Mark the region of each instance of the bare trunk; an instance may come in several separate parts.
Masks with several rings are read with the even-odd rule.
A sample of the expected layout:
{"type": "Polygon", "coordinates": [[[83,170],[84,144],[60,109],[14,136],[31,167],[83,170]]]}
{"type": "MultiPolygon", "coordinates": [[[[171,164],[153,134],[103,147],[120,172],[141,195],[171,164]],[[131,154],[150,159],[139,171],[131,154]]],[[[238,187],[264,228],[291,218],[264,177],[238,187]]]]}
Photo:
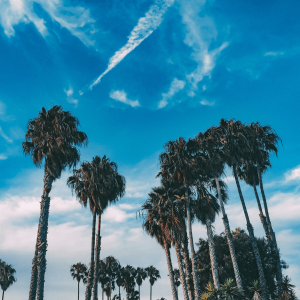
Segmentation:
{"type": "Polygon", "coordinates": [[[119,287],[119,300],[121,300],[120,285],[119,287]]]}
{"type": "Polygon", "coordinates": [[[275,232],[273,231],[269,215],[267,203],[264,191],[261,173],[260,166],[257,160],[257,170],[258,174],[259,182],[260,187],[264,205],[265,211],[266,216],[269,228],[269,235],[272,240],[275,250],[277,253],[277,271],[276,276],[277,282],[282,282],[282,271],[280,259],[280,255],[276,239],[275,232]]]}
{"type": "MultiPolygon", "coordinates": [[[[30,283],[29,300],[34,300],[36,299],[37,281],[38,272],[37,271],[37,263],[38,245],[37,247],[38,239],[36,242],[34,258],[33,257],[32,264],[31,279],[30,283]]],[[[39,233],[38,234],[39,236],[39,233]]]]}
{"type": "MultiPolygon", "coordinates": [[[[139,300],[140,300],[140,284],[139,286],[139,300]]],[[[121,299],[120,298],[120,300],[121,300],[121,299]]]]}
{"type": "Polygon", "coordinates": [[[79,280],[78,282],[78,300],[79,300],[79,280]]]}
{"type": "Polygon", "coordinates": [[[91,290],[93,281],[94,267],[94,256],[95,238],[95,234],[96,216],[96,212],[94,209],[93,215],[92,232],[91,251],[91,261],[89,270],[88,274],[86,290],[85,295],[85,300],[90,300],[91,298],[91,290]]]}
{"type": "MultiPolygon", "coordinates": [[[[177,257],[178,265],[180,276],[182,286],[184,297],[185,300],[189,300],[187,285],[184,274],[184,270],[183,269],[181,257],[180,248],[177,241],[175,241],[175,248],[177,257]]],[[[177,293],[178,295],[178,291],[176,288],[177,293]]]]}
{"type": "Polygon", "coordinates": [[[38,274],[37,283],[37,300],[44,300],[44,284],[45,280],[46,262],[47,241],[48,225],[49,213],[50,201],[49,194],[52,188],[52,184],[54,180],[52,176],[47,172],[45,170],[44,185],[44,191],[41,202],[41,209],[39,223],[37,243],[38,248],[37,259],[37,270],[38,274]]]}
{"type": "Polygon", "coordinates": [[[4,289],[2,295],[2,300],[4,300],[4,289]]]}
{"type": "Polygon", "coordinates": [[[215,180],[217,188],[219,201],[223,217],[222,217],[226,235],[231,257],[232,262],[235,275],[236,282],[239,289],[243,290],[242,282],[238,266],[233,239],[228,219],[224,206],[220,189],[219,180],[216,176],[215,180]]]}
{"type": "Polygon", "coordinates": [[[94,279],[93,286],[93,295],[92,299],[95,300],[99,299],[98,298],[98,285],[99,267],[99,261],[100,257],[101,241],[100,231],[101,225],[101,213],[99,213],[98,218],[98,227],[96,243],[96,248],[95,250],[96,252],[94,264],[94,276],[93,281],[94,279]]]}
{"type": "Polygon", "coordinates": [[[150,282],[150,300],[152,300],[152,286],[150,282]]]}
{"type": "Polygon", "coordinates": [[[212,229],[211,222],[207,217],[206,219],[206,223],[208,240],[210,257],[211,263],[211,267],[214,284],[215,288],[219,289],[221,288],[219,280],[218,267],[216,256],[215,247],[213,238],[213,234],[212,229]]]}
{"type": "Polygon", "coordinates": [[[251,225],[249,217],[245,203],[242,193],[237,175],[236,167],[234,165],[233,167],[234,175],[238,191],[242,205],[246,220],[247,224],[247,227],[252,245],[256,261],[259,274],[259,281],[262,288],[262,298],[263,300],[267,300],[268,298],[266,281],[265,278],[262,264],[257,244],[254,234],[254,231],[252,225],[251,225]]]}
{"type": "MultiPolygon", "coordinates": [[[[191,264],[189,256],[188,245],[188,240],[186,232],[185,233],[183,244],[183,255],[185,263],[185,269],[187,281],[189,296],[190,300],[194,300],[194,290],[193,281],[191,264]]],[[[184,224],[185,226],[185,223],[184,224]]]]}
{"type": "Polygon", "coordinates": [[[178,296],[176,290],[174,279],[173,270],[171,259],[170,252],[168,244],[164,240],[164,245],[167,261],[167,263],[169,275],[171,286],[173,298],[174,300],[178,300],[178,296]]]}
{"type": "Polygon", "coordinates": [[[200,299],[199,282],[197,268],[195,262],[195,253],[193,241],[192,228],[191,223],[190,210],[188,192],[188,187],[186,186],[185,198],[186,197],[187,216],[188,230],[190,243],[191,255],[192,266],[194,285],[195,299],[197,300],[201,300],[200,299]]]}

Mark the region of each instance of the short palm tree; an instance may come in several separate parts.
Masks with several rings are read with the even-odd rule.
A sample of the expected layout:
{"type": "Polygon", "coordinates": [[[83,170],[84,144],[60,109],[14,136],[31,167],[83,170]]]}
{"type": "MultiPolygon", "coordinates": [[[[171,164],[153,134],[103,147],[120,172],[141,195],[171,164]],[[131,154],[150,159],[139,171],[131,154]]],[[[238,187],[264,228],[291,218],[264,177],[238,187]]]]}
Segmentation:
{"type": "Polygon", "coordinates": [[[267,287],[262,263],[257,244],[254,234],[254,230],[250,220],[240,185],[237,173],[237,167],[242,164],[242,159],[246,157],[248,148],[247,141],[244,134],[245,133],[244,126],[240,121],[236,121],[233,119],[228,121],[221,119],[219,128],[224,131],[221,138],[227,153],[229,154],[227,157],[227,164],[233,169],[233,173],[236,183],[239,195],[243,209],[246,220],[247,230],[248,230],[254,253],[256,261],[259,274],[259,281],[262,288],[262,300],[268,300],[267,291],[267,287]]]}
{"type": "Polygon", "coordinates": [[[55,106],[47,111],[43,107],[37,118],[32,119],[28,122],[25,140],[22,144],[24,154],[32,157],[33,161],[36,166],[41,166],[44,159],[44,188],[41,202],[40,215],[35,253],[32,263],[31,283],[30,286],[29,299],[34,300],[37,295],[37,300],[42,300],[44,296],[44,288],[46,265],[47,237],[49,212],[50,201],[49,194],[52,188],[52,183],[61,176],[62,171],[67,167],[71,168],[75,166],[80,159],[80,155],[77,146],[87,144],[88,140],[86,134],[78,130],[79,125],[79,121],[68,112],[63,110],[62,106],[55,106]]]}
{"type": "Polygon", "coordinates": [[[135,279],[138,286],[139,298],[139,300],[140,300],[140,287],[145,279],[146,279],[147,275],[146,271],[142,268],[138,267],[136,270],[136,277],[135,279]]]}
{"type": "MultiPolygon", "coordinates": [[[[96,244],[96,251],[95,260],[93,256],[91,260],[91,265],[88,278],[86,293],[86,300],[90,300],[91,295],[92,281],[93,283],[93,300],[97,300],[98,294],[98,290],[97,288],[98,284],[100,248],[100,242],[101,238],[100,234],[101,222],[101,217],[108,204],[114,202],[123,197],[125,190],[125,178],[118,173],[117,164],[109,160],[106,156],[101,157],[95,156],[91,163],[84,162],[79,170],[74,170],[74,174],[68,178],[67,184],[75,191],[77,197],[85,206],[88,200],[92,203],[95,208],[94,216],[98,212],[98,224],[96,244]]],[[[94,222],[93,224],[93,233],[94,231],[94,222]]]]}
{"type": "Polygon", "coordinates": [[[186,142],[184,138],[180,138],[175,141],[170,141],[164,145],[165,152],[160,155],[160,166],[161,170],[157,176],[160,176],[172,182],[176,182],[182,184],[186,189],[185,193],[185,197],[187,217],[188,232],[190,245],[192,266],[194,286],[195,298],[196,300],[200,300],[199,283],[198,274],[196,265],[195,260],[195,254],[191,222],[191,218],[189,194],[189,188],[193,185],[199,174],[200,163],[197,156],[194,155],[193,147],[193,143],[190,141],[186,142]]]}
{"type": "Polygon", "coordinates": [[[173,273],[174,271],[174,279],[177,290],[177,295],[178,293],[178,288],[180,285],[181,284],[180,273],[179,269],[175,268],[174,267],[173,273]]]}
{"type": "Polygon", "coordinates": [[[0,285],[3,292],[2,293],[2,300],[4,300],[4,293],[15,281],[16,283],[16,279],[14,275],[16,272],[16,271],[12,266],[7,264],[3,261],[0,260],[0,285]]]}
{"type": "Polygon", "coordinates": [[[116,283],[119,289],[119,292],[118,299],[121,300],[121,293],[120,289],[123,284],[124,279],[123,276],[124,269],[122,268],[120,264],[117,264],[115,270],[116,283]]]}
{"type": "Polygon", "coordinates": [[[136,270],[132,266],[128,265],[123,268],[123,286],[126,292],[126,298],[127,300],[131,300],[131,298],[137,298],[137,294],[135,291],[135,282],[136,270]]]}
{"type": "Polygon", "coordinates": [[[78,283],[78,300],[79,300],[79,284],[82,279],[82,281],[85,285],[87,281],[87,267],[86,265],[79,262],[80,263],[74,264],[70,267],[70,271],[71,275],[73,278],[73,280],[76,279],[78,283]]]}
{"type": "Polygon", "coordinates": [[[155,267],[151,265],[152,266],[150,266],[146,268],[145,269],[146,273],[147,272],[148,279],[149,277],[150,287],[150,300],[152,300],[152,287],[156,281],[160,278],[161,278],[160,275],[159,270],[155,268],[155,267]]]}

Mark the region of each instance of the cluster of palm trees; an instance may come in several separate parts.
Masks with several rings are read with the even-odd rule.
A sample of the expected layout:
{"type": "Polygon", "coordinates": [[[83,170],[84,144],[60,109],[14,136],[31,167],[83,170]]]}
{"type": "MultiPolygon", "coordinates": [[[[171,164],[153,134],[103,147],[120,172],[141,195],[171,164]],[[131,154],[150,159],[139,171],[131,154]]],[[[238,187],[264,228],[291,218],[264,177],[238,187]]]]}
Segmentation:
{"type": "MultiPolygon", "coordinates": [[[[98,281],[101,285],[102,291],[102,300],[104,299],[104,292],[106,295],[108,300],[121,300],[121,286],[126,292],[126,300],[140,300],[140,288],[143,282],[147,278],[149,278],[150,286],[150,300],[152,299],[152,287],[157,280],[160,276],[159,271],[155,267],[151,266],[144,268],[139,267],[135,268],[130,265],[126,265],[125,267],[122,267],[118,260],[112,256],[109,256],[102,260],[99,261],[99,272],[98,281]],[[112,292],[118,285],[118,294],[115,294],[112,299],[112,292]],[[138,291],[135,290],[136,283],[138,286],[138,291]]],[[[86,264],[78,263],[71,266],[70,271],[72,277],[77,280],[78,284],[78,300],[79,300],[79,284],[81,280],[86,284],[88,275],[86,264]]]]}
{"type": "Polygon", "coordinates": [[[222,178],[226,166],[232,169],[245,217],[247,228],[251,241],[259,276],[258,280],[261,287],[261,299],[267,300],[270,296],[266,282],[263,267],[254,232],[240,185],[240,178],[253,187],[259,210],[259,214],[267,239],[272,250],[276,252],[277,282],[278,295],[281,296],[282,270],[279,251],[270,218],[263,184],[262,177],[267,168],[271,167],[270,158],[271,152],[277,155],[278,145],[282,140],[270,126],[263,126],[258,123],[245,124],[234,119],[229,120],[221,119],[219,126],[212,126],[204,132],[200,132],[196,137],[187,141],[183,138],[167,142],[164,146],[164,151],[160,156],[160,171],[157,176],[161,178],[161,185],[152,189],[147,200],[143,205],[140,214],[144,216],[143,228],[150,236],[154,237],[165,250],[171,286],[174,300],[179,300],[175,284],[170,252],[171,245],[175,247],[183,292],[185,300],[200,300],[201,294],[199,287],[199,276],[196,264],[191,222],[197,220],[206,226],[208,239],[214,289],[221,290],[222,286],[219,279],[212,227],[217,214],[221,211],[235,276],[235,282],[241,296],[249,283],[242,282],[236,257],[232,234],[224,205],[228,199],[226,185],[222,178]],[[256,188],[259,185],[263,202],[264,212],[256,188]]]}
{"type": "Polygon", "coordinates": [[[0,284],[2,291],[2,300],[4,300],[4,294],[7,289],[16,281],[15,275],[16,271],[13,267],[0,259],[0,284]]]}
{"type": "Polygon", "coordinates": [[[32,119],[28,122],[23,149],[24,154],[32,157],[33,161],[36,166],[41,166],[44,160],[44,188],[41,203],[40,215],[37,238],[34,257],[32,263],[31,281],[30,285],[29,300],[43,300],[44,296],[44,288],[46,265],[47,237],[50,199],[49,194],[52,188],[52,183],[61,176],[62,171],[66,168],[73,169],[73,175],[68,178],[67,184],[72,190],[76,197],[84,207],[89,206],[93,216],[92,225],[91,260],[87,278],[85,300],[97,300],[98,296],[98,289],[101,237],[100,233],[101,225],[101,216],[108,205],[122,198],[125,192],[125,178],[118,173],[117,163],[112,162],[105,156],[101,157],[95,156],[91,162],[82,162],[80,169],[74,169],[80,160],[80,154],[78,146],[87,145],[88,141],[87,135],[83,132],[78,130],[79,124],[78,119],[71,115],[70,112],[64,111],[61,106],[55,106],[47,111],[43,107],[37,118],[32,119]],[[98,215],[97,235],[95,242],[96,221],[98,215]]]}

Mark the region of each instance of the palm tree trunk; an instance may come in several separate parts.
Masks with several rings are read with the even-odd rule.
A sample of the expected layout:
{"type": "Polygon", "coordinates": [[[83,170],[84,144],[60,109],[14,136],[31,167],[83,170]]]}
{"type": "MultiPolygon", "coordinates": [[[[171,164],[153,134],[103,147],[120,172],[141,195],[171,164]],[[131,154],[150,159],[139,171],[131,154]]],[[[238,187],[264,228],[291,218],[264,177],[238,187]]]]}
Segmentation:
{"type": "MultiPolygon", "coordinates": [[[[31,279],[30,283],[29,300],[34,300],[36,299],[37,281],[37,274],[38,276],[37,267],[37,263],[38,245],[37,247],[38,239],[36,242],[34,258],[33,257],[32,264],[31,279]]],[[[38,234],[39,236],[39,233],[38,234]]]]}
{"type": "Polygon", "coordinates": [[[188,192],[188,187],[186,186],[185,185],[186,189],[185,193],[187,212],[187,216],[188,230],[190,243],[191,255],[192,266],[193,276],[194,287],[195,297],[196,300],[200,300],[199,286],[199,282],[197,268],[195,262],[195,252],[194,248],[192,230],[191,221],[190,210],[188,192]]]}
{"type": "Polygon", "coordinates": [[[120,285],[119,287],[119,300],[121,300],[120,285]]]}
{"type": "Polygon", "coordinates": [[[94,269],[94,256],[95,238],[95,234],[96,216],[96,212],[94,209],[93,215],[92,232],[91,251],[91,261],[89,270],[88,274],[86,290],[85,295],[85,300],[90,300],[91,298],[91,291],[93,279],[94,269]]]}
{"type": "Polygon", "coordinates": [[[104,291],[102,286],[102,300],[104,300],[104,291]]]}
{"type": "Polygon", "coordinates": [[[2,295],[2,300],[4,300],[4,289],[2,295]]]}
{"type": "Polygon", "coordinates": [[[178,300],[178,296],[176,290],[174,279],[173,273],[173,269],[171,259],[169,245],[164,240],[164,245],[167,261],[167,263],[169,275],[171,286],[173,298],[173,300],[178,300]]]}
{"type": "Polygon", "coordinates": [[[44,188],[44,190],[41,202],[39,225],[38,232],[37,245],[38,249],[37,258],[37,269],[38,273],[37,284],[37,300],[43,300],[44,296],[44,284],[45,280],[46,262],[47,241],[48,225],[49,213],[50,201],[49,194],[51,190],[54,179],[46,170],[46,165],[45,165],[44,188]]]}
{"type": "Polygon", "coordinates": [[[219,289],[221,288],[219,280],[218,267],[216,256],[214,240],[213,238],[213,234],[211,222],[207,217],[206,219],[206,223],[208,240],[210,257],[211,262],[211,266],[214,284],[215,288],[219,289]]]}
{"type": "Polygon", "coordinates": [[[263,300],[267,300],[268,299],[267,292],[267,287],[265,278],[262,264],[257,244],[254,234],[254,231],[251,223],[249,217],[245,203],[242,193],[237,175],[236,167],[234,165],[233,167],[234,175],[239,195],[242,205],[246,220],[247,224],[247,230],[248,230],[253,249],[256,261],[259,274],[259,281],[262,288],[262,298],[263,300]]]}
{"type": "Polygon", "coordinates": [[[95,257],[94,266],[93,291],[93,295],[92,299],[95,300],[99,299],[98,298],[98,285],[99,267],[99,261],[100,257],[101,241],[100,231],[101,225],[101,213],[99,213],[98,216],[98,227],[96,243],[96,250],[95,248],[96,253],[95,257]]]}
{"type": "MultiPolygon", "coordinates": [[[[187,280],[188,289],[189,295],[190,300],[194,300],[194,290],[192,274],[190,258],[189,257],[188,244],[188,240],[186,232],[186,229],[185,227],[185,231],[183,245],[183,255],[185,263],[185,269],[187,280]]],[[[185,224],[185,222],[184,221],[184,225],[186,228],[185,224]]]]}
{"type": "MultiPolygon", "coordinates": [[[[140,284],[139,286],[139,300],[140,300],[140,284]]],[[[121,300],[120,298],[119,300],[121,300]]]]}
{"type": "Polygon", "coordinates": [[[264,229],[266,236],[269,242],[270,240],[268,225],[266,219],[266,218],[263,213],[259,197],[257,191],[255,184],[253,187],[254,191],[258,206],[260,214],[259,212],[259,216],[264,229]]]}
{"type": "Polygon", "coordinates": [[[280,259],[280,255],[276,239],[275,232],[274,232],[272,227],[271,222],[269,215],[267,203],[264,191],[261,173],[260,166],[257,160],[257,170],[258,174],[259,182],[260,187],[264,205],[265,211],[266,216],[269,227],[269,235],[272,240],[274,247],[277,253],[277,271],[276,276],[277,282],[282,282],[282,271],[280,259]]]}
{"type": "Polygon", "coordinates": [[[79,300],[79,280],[78,282],[78,300],[79,300]]]}
{"type": "Polygon", "coordinates": [[[222,217],[226,235],[231,257],[232,262],[236,281],[237,285],[240,290],[243,290],[242,282],[238,266],[233,239],[232,234],[230,228],[229,222],[224,206],[220,189],[219,180],[216,176],[215,181],[216,183],[219,201],[223,217],[222,217]]]}
{"type": "Polygon", "coordinates": [[[150,300],[152,300],[152,286],[150,282],[150,300]]]}
{"type": "MultiPolygon", "coordinates": [[[[175,248],[177,257],[178,265],[180,276],[182,286],[184,297],[185,300],[189,300],[187,285],[184,275],[184,271],[183,269],[181,257],[180,248],[177,241],[175,241],[175,248]]],[[[176,289],[177,293],[178,296],[178,289],[176,289]]]]}

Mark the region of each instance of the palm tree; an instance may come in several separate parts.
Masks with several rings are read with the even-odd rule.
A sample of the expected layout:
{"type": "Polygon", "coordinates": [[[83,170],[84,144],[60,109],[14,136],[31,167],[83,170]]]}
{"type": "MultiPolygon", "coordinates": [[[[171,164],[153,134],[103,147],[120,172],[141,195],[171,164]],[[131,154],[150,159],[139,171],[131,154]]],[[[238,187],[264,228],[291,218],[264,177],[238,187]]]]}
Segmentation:
{"type": "Polygon", "coordinates": [[[120,266],[122,265],[118,264],[117,265],[115,269],[116,283],[118,286],[119,290],[119,294],[118,296],[119,300],[121,300],[121,293],[120,288],[123,284],[124,279],[123,277],[124,269],[120,266]]]}
{"type": "Polygon", "coordinates": [[[186,189],[185,193],[185,197],[187,217],[188,230],[190,245],[192,266],[194,285],[195,299],[200,300],[199,284],[197,268],[195,262],[195,254],[192,231],[191,220],[190,204],[189,195],[189,187],[193,185],[199,173],[199,168],[200,164],[198,160],[198,157],[194,155],[194,151],[192,149],[192,144],[190,141],[186,142],[184,138],[180,138],[175,141],[170,141],[164,145],[165,152],[163,152],[160,156],[161,171],[159,172],[157,176],[162,176],[162,177],[174,182],[181,183],[186,189]]]}
{"type": "Polygon", "coordinates": [[[123,268],[123,286],[126,292],[126,299],[129,300],[131,299],[129,298],[136,298],[137,294],[136,294],[134,289],[135,285],[135,281],[136,271],[132,266],[128,265],[127,266],[123,268]]]}
{"type": "Polygon", "coordinates": [[[267,287],[265,277],[261,260],[256,240],[254,234],[254,230],[250,220],[246,206],[241,189],[238,178],[237,173],[237,167],[241,164],[241,160],[245,157],[245,153],[247,150],[247,142],[243,133],[244,131],[244,127],[242,123],[233,119],[228,121],[221,119],[220,124],[220,128],[224,131],[221,138],[223,142],[227,152],[229,154],[227,157],[227,164],[233,169],[233,173],[236,183],[239,195],[242,205],[244,213],[246,220],[247,228],[251,241],[256,261],[259,274],[259,281],[262,288],[262,299],[267,300],[267,287]]]}
{"type": "Polygon", "coordinates": [[[257,123],[252,123],[246,126],[245,134],[247,139],[249,143],[249,152],[250,160],[254,166],[256,164],[259,183],[265,211],[266,218],[268,223],[269,231],[268,237],[272,240],[273,246],[277,254],[277,271],[276,278],[278,282],[282,282],[282,271],[281,266],[279,249],[278,248],[275,234],[273,230],[269,214],[267,203],[263,186],[262,177],[263,172],[266,168],[271,166],[269,162],[269,157],[270,153],[275,153],[277,157],[278,149],[278,143],[282,141],[276,133],[271,127],[267,125],[263,126],[256,122],[257,123]],[[266,165],[266,161],[268,162],[266,165]]]}
{"type": "Polygon", "coordinates": [[[152,300],[152,287],[159,277],[160,278],[161,278],[159,272],[160,271],[155,268],[155,267],[151,265],[152,266],[150,266],[146,268],[145,269],[146,273],[147,272],[148,279],[149,277],[150,287],[150,300],[152,300]]]}
{"type": "Polygon", "coordinates": [[[71,187],[73,191],[75,190],[77,198],[84,203],[89,199],[97,209],[95,210],[98,214],[98,224],[96,244],[96,253],[94,263],[94,268],[92,268],[93,259],[92,257],[86,292],[86,300],[90,300],[92,279],[93,281],[93,300],[97,300],[98,294],[99,259],[100,255],[100,242],[101,238],[100,234],[101,222],[101,216],[109,203],[115,202],[123,196],[125,192],[125,178],[118,173],[117,164],[111,161],[105,156],[101,158],[97,156],[93,158],[91,163],[84,162],[79,170],[74,170],[74,174],[68,178],[67,184],[71,187]]]}
{"type": "Polygon", "coordinates": [[[142,268],[138,267],[136,270],[136,282],[138,286],[139,298],[139,300],[140,300],[140,286],[141,286],[143,281],[146,279],[147,275],[146,271],[142,268]]]}
{"type": "Polygon", "coordinates": [[[279,283],[281,292],[282,294],[279,299],[282,300],[290,300],[292,298],[297,298],[294,295],[294,290],[295,286],[291,284],[291,281],[289,277],[287,276],[286,275],[283,279],[283,281],[279,283]]]}
{"type": "Polygon", "coordinates": [[[232,234],[230,228],[229,221],[225,209],[223,202],[226,202],[224,191],[226,191],[226,186],[222,185],[222,183],[219,178],[221,177],[224,172],[224,168],[227,154],[226,149],[221,141],[222,130],[218,127],[211,127],[203,133],[198,134],[195,139],[197,143],[199,151],[205,159],[205,173],[210,173],[210,175],[215,181],[217,192],[222,213],[222,218],[225,229],[225,232],[229,248],[237,285],[241,291],[243,289],[242,282],[237,262],[233,240],[232,234]]]}
{"type": "Polygon", "coordinates": [[[4,300],[4,293],[15,281],[16,283],[16,277],[15,279],[14,275],[16,272],[16,271],[12,266],[7,264],[3,261],[0,260],[0,285],[3,292],[2,293],[2,300],[4,300]]]}
{"type": "Polygon", "coordinates": [[[178,287],[180,286],[181,282],[181,278],[179,269],[175,268],[174,267],[173,274],[174,272],[174,277],[175,285],[177,289],[177,295],[178,293],[178,287]]]}
{"type": "Polygon", "coordinates": [[[78,283],[78,300],[79,300],[79,284],[81,280],[82,280],[84,284],[87,282],[87,267],[86,265],[79,262],[80,263],[74,264],[70,267],[70,271],[71,275],[73,278],[73,280],[76,279],[78,283]]]}
{"type": "Polygon", "coordinates": [[[44,188],[41,202],[40,215],[35,253],[32,264],[31,282],[30,286],[29,299],[34,300],[36,296],[38,300],[42,300],[44,295],[44,286],[46,266],[47,236],[50,200],[49,195],[52,188],[52,183],[61,176],[61,172],[67,167],[71,168],[75,166],[80,158],[79,149],[75,147],[83,144],[87,145],[88,141],[86,134],[78,130],[79,125],[79,121],[68,112],[63,110],[62,106],[55,106],[48,111],[43,107],[38,117],[30,120],[27,125],[27,131],[25,137],[25,142],[22,143],[24,154],[32,157],[33,161],[36,166],[41,166],[44,158],[44,188]]]}
{"type": "Polygon", "coordinates": [[[108,275],[107,277],[105,261],[101,260],[99,262],[99,273],[98,280],[101,285],[102,291],[102,300],[104,300],[104,291],[105,287],[109,281],[110,281],[108,275]]]}
{"type": "Polygon", "coordinates": [[[219,280],[218,267],[216,256],[215,245],[213,237],[212,223],[215,221],[216,214],[219,213],[220,207],[218,204],[217,200],[208,190],[206,186],[208,184],[203,177],[202,180],[198,180],[196,184],[197,194],[197,199],[195,211],[195,214],[197,218],[202,224],[206,226],[208,239],[209,248],[211,264],[212,274],[215,288],[219,289],[221,288],[219,280]]]}

